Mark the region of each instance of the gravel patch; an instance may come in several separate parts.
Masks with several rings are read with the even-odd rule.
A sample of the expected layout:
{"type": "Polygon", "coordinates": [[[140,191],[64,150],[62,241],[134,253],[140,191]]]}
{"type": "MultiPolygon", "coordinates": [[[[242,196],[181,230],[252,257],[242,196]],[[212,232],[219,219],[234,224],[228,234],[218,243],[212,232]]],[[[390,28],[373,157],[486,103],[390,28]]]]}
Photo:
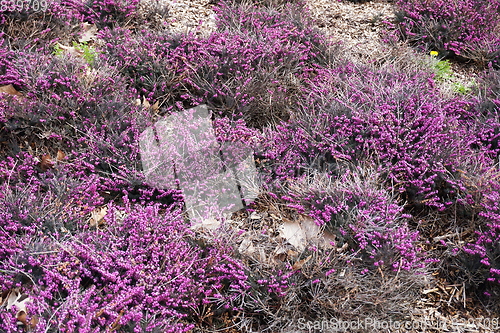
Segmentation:
{"type": "Polygon", "coordinates": [[[316,21],[317,27],[327,35],[332,42],[341,42],[352,52],[373,58],[384,53],[383,45],[379,42],[381,33],[385,26],[384,21],[394,22],[394,9],[392,4],[382,0],[368,2],[361,4],[349,2],[340,2],[336,0],[307,0],[311,17],[316,21]]]}
{"type": "Polygon", "coordinates": [[[212,8],[212,4],[211,0],[163,0],[169,7],[169,17],[166,22],[171,31],[181,33],[192,32],[198,35],[209,35],[216,29],[215,20],[215,14],[212,8]]]}

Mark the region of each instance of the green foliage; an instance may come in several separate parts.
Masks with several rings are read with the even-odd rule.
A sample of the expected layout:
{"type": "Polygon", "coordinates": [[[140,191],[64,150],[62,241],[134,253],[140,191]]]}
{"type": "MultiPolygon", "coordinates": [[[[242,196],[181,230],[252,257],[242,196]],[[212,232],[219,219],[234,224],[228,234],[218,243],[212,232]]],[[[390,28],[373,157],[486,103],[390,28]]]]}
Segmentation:
{"type": "Polygon", "coordinates": [[[461,95],[466,95],[472,93],[472,87],[477,85],[474,79],[473,79],[471,83],[471,84],[466,86],[459,82],[458,83],[454,83],[453,88],[453,90],[457,93],[461,95]]]}
{"type": "Polygon", "coordinates": [[[94,47],[87,46],[87,42],[83,42],[77,43],[73,41],[73,47],[78,50],[82,52],[83,52],[83,56],[84,58],[90,66],[93,66],[94,60],[97,53],[94,47]]]}
{"type": "MultiPolygon", "coordinates": [[[[444,82],[451,80],[455,77],[454,73],[451,68],[449,60],[434,60],[432,64],[432,68],[435,73],[435,77],[437,81],[444,82]]],[[[466,95],[472,92],[472,87],[476,85],[475,79],[470,84],[466,85],[460,82],[456,82],[452,83],[452,88],[455,93],[462,95],[466,95]]],[[[435,55],[431,53],[431,56],[435,57],[435,55]]]]}
{"type": "Polygon", "coordinates": [[[63,52],[63,49],[58,45],[60,44],[56,44],[54,47],[54,55],[57,56],[62,56],[63,52]]]}
{"type": "MultiPolygon", "coordinates": [[[[87,42],[82,42],[78,43],[74,41],[73,42],[73,46],[77,51],[82,52],[83,56],[83,57],[87,63],[91,66],[93,66],[95,57],[96,57],[97,53],[95,49],[95,47],[87,45],[87,42]]],[[[64,49],[58,44],[57,43],[54,47],[54,55],[59,57],[63,55],[64,51],[64,49]]]]}
{"type": "Polygon", "coordinates": [[[433,68],[436,74],[436,79],[439,81],[443,82],[452,78],[453,76],[453,72],[451,69],[450,65],[449,60],[440,60],[442,61],[437,61],[434,65],[433,63],[433,68]]]}

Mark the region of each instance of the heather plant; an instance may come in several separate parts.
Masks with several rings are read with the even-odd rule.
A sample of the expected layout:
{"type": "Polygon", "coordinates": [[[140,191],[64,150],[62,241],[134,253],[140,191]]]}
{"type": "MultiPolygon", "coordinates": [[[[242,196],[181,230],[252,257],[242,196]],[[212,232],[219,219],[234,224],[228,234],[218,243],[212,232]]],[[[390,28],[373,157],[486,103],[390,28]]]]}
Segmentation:
{"type": "Polygon", "coordinates": [[[29,147],[20,148],[17,142],[30,142],[34,151],[55,155],[58,149],[68,154],[69,158],[77,163],[79,169],[91,173],[98,173],[102,178],[102,186],[112,193],[127,191],[134,200],[139,200],[141,196],[158,196],[163,201],[170,201],[169,195],[177,195],[170,189],[147,189],[141,172],[138,141],[142,131],[152,124],[152,118],[148,108],[141,108],[133,104],[136,96],[134,91],[126,90],[126,80],[115,71],[96,58],[92,70],[81,60],[68,55],[62,57],[48,56],[35,58],[34,54],[26,53],[26,57],[9,58],[6,75],[1,77],[7,82],[15,82],[27,97],[24,104],[9,102],[4,112],[6,122],[5,135],[14,144],[7,150],[14,154],[21,149],[25,150],[29,147]],[[7,78],[19,78],[15,80],[7,78]]]}
{"type": "Polygon", "coordinates": [[[473,291],[478,299],[489,309],[497,311],[497,304],[500,296],[499,283],[500,264],[498,260],[500,252],[500,243],[498,221],[498,188],[497,177],[498,171],[495,166],[481,174],[468,174],[466,185],[468,189],[468,194],[463,201],[463,206],[470,211],[472,216],[474,233],[466,239],[466,245],[456,245],[448,256],[449,268],[455,269],[457,273],[455,277],[457,283],[465,283],[469,290],[473,291]]]}
{"type": "Polygon", "coordinates": [[[221,0],[215,0],[220,6],[220,2],[221,3],[236,5],[250,5],[262,7],[279,8],[280,6],[284,6],[290,3],[301,3],[302,5],[303,1],[301,0],[225,0],[227,1],[221,0]]]}
{"type": "Polygon", "coordinates": [[[500,133],[500,121],[498,114],[500,107],[500,72],[491,68],[485,72],[478,80],[477,84],[473,88],[473,95],[472,102],[474,111],[473,116],[477,125],[475,134],[481,146],[485,149],[487,154],[496,162],[498,162],[499,146],[498,140],[500,133]]]}
{"type": "Polygon", "coordinates": [[[499,46],[500,42],[498,35],[498,23],[500,18],[498,12],[499,5],[498,1],[469,0],[462,0],[453,2],[412,0],[413,1],[396,1],[399,10],[396,14],[399,32],[402,39],[418,45],[427,50],[436,50],[445,55],[476,61],[483,66],[492,61],[498,67],[499,46]]]}
{"type": "MultiPolygon", "coordinates": [[[[329,45],[325,37],[315,30],[303,2],[263,1],[257,4],[224,2],[217,8],[217,30],[208,37],[175,34],[154,26],[167,8],[156,2],[154,17],[140,11],[143,1],[65,1],[51,4],[46,14],[49,23],[33,13],[0,12],[0,86],[11,84],[22,96],[0,95],[0,282],[2,294],[16,287],[29,295],[28,320],[37,317],[36,331],[188,331],[208,324],[221,315],[258,329],[285,330],[297,317],[350,319],[362,316],[393,320],[411,314],[412,302],[436,257],[418,250],[431,234],[417,226],[416,220],[430,212],[443,216],[456,212],[478,230],[458,256],[447,259],[465,272],[459,278],[491,305],[498,300],[499,244],[497,175],[499,123],[499,73],[491,67],[472,88],[457,87],[464,95],[447,96],[440,83],[453,75],[447,60],[421,60],[391,50],[384,59],[364,65],[339,46],[329,45]],[[206,185],[216,173],[206,158],[214,157],[225,172],[233,169],[244,160],[255,160],[259,175],[240,186],[275,200],[268,207],[294,212],[311,216],[319,228],[334,235],[335,240],[326,245],[309,239],[304,247],[293,245],[277,232],[281,219],[261,229],[253,217],[233,230],[224,218],[219,229],[208,236],[203,222],[195,229],[188,209],[192,203],[186,196],[199,191],[209,193],[205,205],[215,205],[221,194],[206,185]],[[177,182],[164,186],[150,181],[140,149],[141,136],[148,132],[160,159],[173,159],[160,143],[168,125],[163,117],[206,103],[211,113],[203,121],[206,148],[176,160],[177,182]],[[79,42],[74,32],[85,21],[97,24],[100,30],[92,46],[79,42]],[[13,39],[14,30],[27,28],[31,19],[43,31],[13,39]],[[84,58],[54,50],[55,41],[81,49],[84,58]],[[243,241],[259,248],[253,253],[243,251],[243,241]]],[[[421,38],[426,47],[474,59],[497,41],[481,18],[469,14],[487,11],[490,18],[497,3],[467,7],[467,25],[437,28],[435,35],[418,36],[420,24],[443,20],[457,24],[465,0],[445,5],[458,11],[421,11],[439,2],[398,4],[407,9],[400,27],[407,38],[421,38]],[[410,13],[418,11],[421,22],[410,13]]],[[[2,309],[0,330],[18,331],[14,309],[2,309]]],[[[175,144],[189,152],[200,142],[180,140],[175,144]]],[[[249,213],[259,206],[248,203],[232,217],[249,213]]],[[[456,220],[442,218],[435,223],[449,230],[456,220]]],[[[189,136],[177,126],[177,139],[189,136]]]]}
{"type": "Polygon", "coordinates": [[[329,79],[333,87],[329,93],[325,83],[319,82],[318,94],[311,93],[310,98],[296,113],[294,120],[280,125],[278,131],[269,131],[268,137],[272,138],[266,144],[263,155],[274,163],[274,168],[268,172],[272,178],[298,177],[306,169],[315,164],[335,176],[338,161],[348,161],[356,166],[366,163],[386,166],[387,184],[412,205],[432,206],[444,210],[453,200],[454,165],[459,164],[459,157],[472,153],[471,145],[476,139],[464,134],[468,129],[460,125],[458,111],[462,104],[443,100],[432,79],[425,74],[408,74],[393,72],[388,69],[374,70],[348,63],[331,71],[329,79]]]}
{"type": "Polygon", "coordinates": [[[378,266],[388,265],[395,270],[402,269],[409,270],[422,265],[422,258],[415,245],[418,241],[418,232],[413,232],[409,230],[406,219],[410,216],[402,214],[404,207],[397,205],[384,189],[379,186],[380,171],[358,169],[351,172],[347,170],[343,176],[333,180],[326,174],[315,174],[311,177],[303,177],[298,181],[288,185],[288,196],[281,197],[292,202],[290,206],[304,211],[313,218],[318,225],[326,225],[328,230],[334,233],[338,241],[338,246],[348,245],[351,250],[359,251],[365,262],[378,266]]]}
{"type": "Polygon", "coordinates": [[[34,11],[31,7],[26,7],[27,3],[25,2],[22,10],[9,10],[0,12],[0,30],[3,34],[1,35],[7,40],[9,47],[13,50],[23,50],[30,49],[45,53],[49,53],[52,46],[58,41],[65,44],[69,44],[71,40],[78,38],[78,34],[83,18],[75,8],[70,1],[62,0],[60,1],[46,0],[47,8],[43,11],[34,11]]]}
{"type": "MultiPolygon", "coordinates": [[[[317,238],[307,238],[304,250],[299,250],[279,237],[275,237],[270,229],[276,227],[266,223],[263,230],[255,229],[254,223],[237,225],[241,230],[238,237],[228,240],[239,244],[241,260],[248,266],[247,276],[251,287],[241,305],[244,310],[238,325],[241,330],[271,330],[277,332],[288,332],[291,328],[304,332],[315,328],[303,326],[305,321],[321,320],[321,318],[335,318],[339,320],[363,320],[368,317],[384,320],[397,320],[412,313],[411,299],[425,283],[431,282],[432,278],[426,275],[426,269],[414,267],[408,272],[401,266],[395,271],[392,266],[380,263],[376,258],[377,265],[362,256],[361,251],[344,245],[338,238],[328,244],[318,242],[317,238]]],[[[288,208],[285,200],[277,198],[271,192],[267,199],[262,198],[267,204],[257,215],[265,215],[267,210],[277,215],[295,220],[293,212],[300,213],[294,208],[288,208]]],[[[307,191],[307,186],[301,185],[302,190],[307,191]]],[[[391,251],[386,251],[388,258],[392,255],[391,251]]]]}
{"type": "MultiPolygon", "coordinates": [[[[159,206],[133,207],[126,201],[124,208],[108,206],[105,229],[90,229],[82,224],[80,232],[53,240],[43,240],[36,247],[26,245],[16,261],[2,260],[6,265],[15,264],[7,271],[1,273],[7,282],[11,271],[15,270],[29,275],[36,271],[42,275],[35,283],[26,282],[21,286],[31,296],[33,305],[30,309],[30,316],[38,316],[37,330],[59,329],[72,331],[77,328],[84,331],[105,330],[111,327],[133,332],[156,329],[164,331],[183,332],[193,329],[197,314],[216,297],[219,312],[234,311],[235,298],[249,288],[242,265],[230,257],[231,250],[221,245],[214,244],[197,244],[195,235],[187,229],[179,210],[169,210],[160,214],[159,206]],[[41,246],[47,250],[35,253],[41,246]],[[57,269],[49,269],[53,265],[57,269]]],[[[7,329],[9,323],[2,323],[2,329],[7,329]]]]}
{"type": "Polygon", "coordinates": [[[132,19],[136,12],[138,6],[139,0],[88,0],[81,5],[80,9],[85,21],[88,21],[94,24],[100,29],[106,26],[111,27],[117,25],[125,25],[132,19]]]}
{"type": "Polygon", "coordinates": [[[160,99],[160,105],[169,105],[167,111],[173,108],[173,104],[181,100],[185,109],[200,104],[206,104],[219,116],[229,116],[237,119],[243,117],[251,127],[261,127],[268,123],[277,122],[281,119],[288,119],[288,111],[298,98],[297,94],[305,79],[310,76],[314,69],[313,62],[320,61],[324,62],[326,49],[321,45],[322,37],[309,27],[307,22],[301,18],[299,9],[291,7],[284,13],[261,9],[253,11],[238,7],[229,7],[222,6],[218,13],[219,31],[206,38],[199,38],[192,36],[173,36],[148,32],[142,37],[134,37],[126,29],[105,30],[100,36],[106,43],[104,59],[109,63],[119,67],[123,73],[133,78],[132,86],[151,100],[160,99]],[[234,30],[242,24],[249,26],[241,31],[234,30]],[[301,68],[306,63],[311,65],[301,68]]]}
{"type": "Polygon", "coordinates": [[[81,2],[81,0],[71,0],[82,16],[82,21],[93,23],[100,29],[107,27],[111,28],[119,26],[123,27],[137,25],[146,25],[155,30],[163,28],[163,20],[167,18],[168,14],[168,7],[166,3],[158,1],[124,0],[88,0],[81,2]]]}

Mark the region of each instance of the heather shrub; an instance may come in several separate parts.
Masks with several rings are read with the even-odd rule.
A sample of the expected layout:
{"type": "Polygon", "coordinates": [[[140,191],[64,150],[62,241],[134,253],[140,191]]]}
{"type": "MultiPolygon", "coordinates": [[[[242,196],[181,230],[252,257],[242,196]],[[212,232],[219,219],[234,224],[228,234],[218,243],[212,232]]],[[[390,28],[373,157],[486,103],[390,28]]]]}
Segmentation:
{"type": "MultiPolygon", "coordinates": [[[[308,8],[304,4],[300,2],[296,4],[290,3],[284,6],[282,10],[277,10],[273,8],[257,8],[243,5],[235,6],[231,6],[224,4],[214,9],[217,15],[216,26],[217,24],[217,31],[222,32],[226,30],[231,30],[237,33],[242,33],[245,37],[254,39],[281,43],[280,39],[287,39],[302,55],[300,64],[318,65],[324,65],[329,63],[330,52],[328,42],[324,35],[314,26],[314,22],[308,15],[308,8]]],[[[281,53],[285,53],[285,57],[292,49],[287,49],[283,44],[281,53]]]]}
{"type": "Polygon", "coordinates": [[[140,0],[87,0],[79,6],[84,20],[94,24],[100,29],[104,27],[110,27],[118,25],[122,26],[128,24],[134,17],[140,0]]]}
{"type": "Polygon", "coordinates": [[[442,99],[431,78],[425,74],[393,72],[387,69],[371,70],[367,67],[348,63],[329,72],[330,92],[328,83],[318,82],[318,93],[311,93],[307,102],[300,106],[292,121],[280,124],[277,131],[268,130],[268,140],[262,150],[265,157],[273,162],[274,166],[268,173],[270,178],[298,177],[305,169],[315,166],[336,176],[338,161],[348,161],[356,166],[368,163],[372,165],[384,165],[386,184],[411,205],[435,207],[443,210],[453,202],[455,174],[454,166],[460,163],[460,157],[472,153],[471,146],[475,139],[467,134],[468,129],[459,123],[461,103],[442,99]]]}
{"type": "Polygon", "coordinates": [[[207,104],[217,115],[244,119],[251,127],[261,127],[267,124],[288,118],[288,111],[298,98],[305,80],[313,70],[312,63],[319,59],[323,59],[325,50],[317,50],[322,39],[301,20],[299,9],[290,7],[287,14],[262,9],[253,11],[239,7],[222,7],[218,13],[219,31],[206,38],[190,36],[173,36],[163,33],[145,32],[144,36],[138,37],[123,29],[105,30],[101,35],[105,42],[103,58],[109,63],[120,68],[122,73],[132,77],[131,85],[151,101],[159,100],[160,105],[168,106],[165,111],[171,110],[177,102],[182,101],[182,107],[187,108],[200,104],[207,104]],[[248,24],[248,30],[236,31],[232,26],[236,20],[248,24]]]}
{"type": "Polygon", "coordinates": [[[325,225],[337,238],[339,248],[347,243],[350,249],[357,251],[367,265],[381,266],[386,265],[395,270],[401,269],[410,270],[418,266],[422,266],[422,258],[416,246],[418,239],[418,232],[410,231],[406,219],[411,216],[402,214],[404,207],[398,205],[380,185],[380,172],[368,169],[359,169],[351,171],[347,169],[345,174],[334,180],[329,176],[324,174],[315,174],[311,177],[302,177],[299,181],[289,184],[288,196],[281,196],[291,202],[290,206],[306,212],[319,225],[325,225]]]}
{"type": "Polygon", "coordinates": [[[500,252],[500,236],[498,224],[498,184],[497,180],[498,174],[495,166],[478,174],[471,173],[466,175],[467,196],[462,201],[463,206],[468,211],[473,222],[472,227],[473,233],[465,239],[465,245],[459,244],[453,246],[452,242],[444,243],[452,249],[445,255],[449,270],[455,270],[455,283],[465,283],[467,288],[490,310],[498,311],[498,302],[500,295],[499,283],[500,264],[498,260],[500,252]]]}
{"type": "MultiPolygon", "coordinates": [[[[248,289],[243,267],[231,257],[231,250],[221,245],[197,243],[195,235],[187,229],[180,211],[168,209],[160,214],[160,206],[133,207],[127,201],[124,208],[110,205],[107,211],[104,230],[82,226],[81,230],[70,237],[62,235],[58,238],[41,240],[35,248],[26,246],[19,255],[25,259],[17,261],[15,269],[30,274],[35,269],[42,272],[41,277],[34,285],[29,283],[21,285],[33,301],[30,310],[31,316],[38,316],[37,330],[59,329],[72,331],[76,329],[83,331],[108,330],[112,327],[131,332],[160,329],[164,332],[185,332],[193,328],[207,304],[217,305],[212,310],[221,312],[233,311],[235,298],[248,289]],[[37,247],[51,250],[34,253],[37,247]],[[53,265],[57,269],[47,269],[53,265]]],[[[3,329],[7,329],[9,323],[1,323],[3,329]]],[[[2,272],[5,279],[10,275],[2,272]]],[[[6,264],[13,261],[1,261],[6,264]]]]}
{"type": "Polygon", "coordinates": [[[414,0],[410,1],[396,1],[399,10],[396,14],[399,33],[402,39],[418,45],[426,51],[436,50],[445,56],[455,56],[459,58],[476,61],[483,66],[492,61],[497,67],[500,53],[499,24],[499,1],[468,0],[452,1],[431,1],[414,0]]]}
{"type": "Polygon", "coordinates": [[[478,80],[477,84],[473,89],[474,98],[472,98],[473,108],[472,108],[476,126],[475,134],[479,142],[478,144],[485,149],[485,153],[496,162],[498,162],[499,151],[500,121],[499,117],[500,103],[500,72],[491,68],[482,75],[478,80]]]}
{"type": "Polygon", "coordinates": [[[8,10],[0,12],[0,28],[3,38],[7,39],[9,47],[13,50],[25,50],[29,49],[41,52],[47,52],[53,44],[58,41],[64,44],[70,44],[72,39],[77,40],[83,18],[70,2],[65,0],[59,1],[48,0],[45,7],[35,11],[32,6],[28,7],[28,2],[23,2],[23,6],[22,10],[8,10]]]}
{"type": "MultiPolygon", "coordinates": [[[[266,204],[263,211],[259,210],[258,215],[263,217],[268,212],[283,217],[282,222],[266,220],[259,229],[254,220],[243,222],[232,221],[233,225],[243,229],[233,241],[239,245],[241,259],[248,268],[247,276],[251,287],[242,304],[244,314],[237,324],[241,330],[271,330],[277,332],[287,332],[291,329],[298,331],[310,331],[319,328],[306,326],[309,320],[313,326],[313,321],[333,318],[344,321],[371,318],[379,320],[398,320],[412,313],[411,299],[416,295],[424,284],[431,282],[432,278],[425,275],[426,269],[415,267],[407,271],[401,266],[396,270],[389,265],[381,264],[377,258],[377,265],[361,255],[361,251],[342,244],[339,238],[327,245],[316,238],[307,238],[303,250],[298,249],[279,236],[275,235],[273,230],[280,229],[274,224],[292,220],[298,222],[296,209],[287,207],[285,200],[273,199],[274,194],[267,193],[271,196],[261,198],[266,204]]],[[[389,250],[385,252],[389,258],[393,253],[389,250]]],[[[377,326],[371,330],[377,331],[377,326]]],[[[326,226],[318,229],[323,230],[326,226]]]]}
{"type": "Polygon", "coordinates": [[[250,5],[262,7],[267,7],[276,8],[281,6],[285,6],[290,3],[298,3],[302,4],[304,2],[301,0],[224,0],[215,0],[213,1],[220,5],[222,3],[226,4],[241,5],[250,5]]]}
{"type": "MultiPolygon", "coordinates": [[[[448,62],[419,57],[398,49],[367,65],[338,45],[334,47],[314,27],[303,1],[260,0],[256,2],[228,1],[216,8],[217,30],[208,37],[174,34],[159,26],[168,9],[158,2],[100,0],[84,2],[67,0],[49,6],[45,19],[38,13],[8,11],[0,14],[0,86],[11,84],[24,96],[0,95],[0,295],[16,287],[29,295],[28,318],[38,317],[36,331],[162,331],[181,332],[233,322],[241,329],[284,331],[301,324],[297,319],[319,320],[323,318],[397,320],[412,314],[413,301],[432,278],[426,276],[437,257],[445,258],[447,267],[461,268],[457,283],[463,282],[492,307],[498,300],[499,265],[498,189],[497,178],[500,92],[499,72],[491,67],[471,90],[472,94],[448,95],[441,89],[452,74],[448,62]],[[172,168],[177,182],[171,187],[148,182],[139,143],[146,130],[161,159],[172,158],[160,143],[163,117],[205,103],[211,112],[210,147],[192,159],[196,163],[215,153],[226,171],[253,154],[259,174],[247,184],[238,183],[238,191],[245,187],[271,202],[251,204],[221,221],[206,220],[194,225],[186,194],[209,191],[214,203],[223,195],[212,189],[179,180],[180,164],[172,168]],[[478,229],[464,247],[446,251],[423,242],[437,230],[450,230],[459,225],[478,229]],[[306,214],[314,220],[313,226],[333,237],[324,242],[314,238],[297,245],[281,233],[284,224],[297,222],[306,214]],[[95,43],[77,43],[76,32],[85,20],[100,27],[95,43]],[[83,57],[52,50],[56,40],[83,51],[83,57]],[[267,217],[249,216],[245,223],[236,218],[264,208],[267,217]],[[437,215],[432,231],[421,227],[420,218],[430,221],[437,215]],[[218,225],[218,230],[208,232],[206,226],[218,225]],[[31,20],[37,33],[28,32],[31,20]]],[[[462,0],[453,4],[401,2],[400,31],[411,42],[469,59],[493,61],[496,29],[470,13],[485,13],[493,20],[495,4],[462,0]],[[437,4],[456,10],[449,13],[427,10],[437,4]],[[430,23],[448,25],[427,32],[430,23]],[[467,18],[453,14],[466,7],[467,18]]],[[[0,331],[18,331],[14,309],[0,309],[0,331]]],[[[213,165],[184,162],[190,175],[201,177],[213,165]]],[[[198,147],[196,142],[175,142],[179,150],[198,147]]],[[[177,127],[178,139],[185,134],[177,127]]]]}
{"type": "Polygon", "coordinates": [[[5,125],[4,136],[13,143],[7,151],[15,155],[20,149],[27,150],[27,145],[21,148],[18,143],[26,141],[30,143],[34,152],[40,156],[50,153],[54,157],[59,149],[78,165],[79,170],[85,170],[86,174],[95,173],[100,174],[103,188],[111,193],[128,193],[134,201],[144,197],[158,196],[164,202],[172,201],[171,195],[177,195],[169,189],[150,189],[145,184],[140,165],[139,146],[139,139],[141,132],[153,123],[149,108],[142,108],[135,105],[135,92],[127,89],[125,79],[115,70],[96,58],[92,69],[82,60],[66,55],[61,57],[49,55],[37,58],[34,54],[25,53],[26,57],[20,56],[9,61],[7,74],[3,77],[5,83],[16,82],[26,99],[22,104],[14,101],[8,102],[4,111],[5,125]],[[8,78],[20,78],[16,80],[8,80],[8,78]]]}
{"type": "MultiPolygon", "coordinates": [[[[381,321],[400,320],[412,314],[414,310],[411,300],[419,294],[420,290],[426,283],[426,277],[413,271],[395,271],[385,268],[370,269],[360,258],[348,253],[340,253],[336,251],[311,248],[298,262],[303,261],[303,265],[287,280],[291,286],[281,301],[282,306],[277,313],[269,308],[268,312],[274,312],[269,319],[269,326],[274,326],[275,331],[286,332],[292,329],[298,329],[303,332],[319,329],[317,322],[328,320],[327,329],[335,330],[335,319],[339,321],[364,321],[368,318],[381,321]]],[[[384,332],[388,329],[375,326],[366,328],[374,332],[384,332]]]]}
{"type": "Polygon", "coordinates": [[[163,28],[163,20],[167,18],[168,14],[168,6],[165,2],[155,1],[127,0],[87,0],[82,3],[75,1],[75,5],[80,12],[84,21],[95,24],[100,30],[106,27],[110,28],[119,26],[124,27],[126,26],[143,25],[147,26],[155,30],[163,28]]]}

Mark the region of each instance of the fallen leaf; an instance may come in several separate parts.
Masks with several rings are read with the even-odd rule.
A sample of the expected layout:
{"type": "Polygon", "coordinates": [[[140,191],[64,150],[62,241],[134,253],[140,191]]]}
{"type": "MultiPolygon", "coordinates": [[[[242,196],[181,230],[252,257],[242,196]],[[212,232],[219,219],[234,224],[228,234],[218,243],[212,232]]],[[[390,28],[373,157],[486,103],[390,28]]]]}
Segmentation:
{"type": "Polygon", "coordinates": [[[151,108],[153,112],[153,113],[157,113],[156,112],[159,108],[159,101],[157,100],[153,105],[151,108]]]}
{"type": "Polygon", "coordinates": [[[103,220],[107,213],[107,206],[103,206],[105,207],[96,208],[91,214],[90,225],[93,227],[95,227],[103,224],[103,220]]]}
{"type": "Polygon", "coordinates": [[[336,235],[326,231],[324,231],[321,238],[320,239],[320,246],[325,249],[329,249],[334,247],[335,245],[336,235]]]}
{"type": "MultiPolygon", "coordinates": [[[[26,304],[31,301],[27,294],[21,293],[20,292],[19,288],[14,288],[9,291],[7,295],[3,301],[0,305],[7,308],[10,311],[14,305],[17,310],[16,315],[16,319],[20,322],[27,326],[28,326],[28,323],[26,319],[27,315],[27,311],[26,304]]],[[[38,322],[38,318],[34,316],[29,323],[30,328],[34,328],[38,322]]]]}
{"type": "Polygon", "coordinates": [[[150,107],[150,103],[146,100],[144,96],[143,97],[143,103],[142,101],[143,108],[148,108],[150,107]]]}
{"type": "Polygon", "coordinates": [[[195,230],[201,228],[213,230],[217,229],[220,225],[220,221],[214,218],[204,218],[206,219],[202,219],[202,221],[197,223],[193,223],[193,224],[190,228],[190,229],[195,230]]]}
{"type": "Polygon", "coordinates": [[[52,162],[51,158],[49,154],[45,154],[47,155],[43,155],[41,159],[41,168],[44,172],[51,168],[52,168],[52,162]]]}
{"type": "Polygon", "coordinates": [[[301,227],[304,231],[308,240],[312,240],[317,238],[321,233],[321,227],[316,224],[313,219],[307,216],[300,216],[301,224],[300,222],[301,227]]]}
{"type": "Polygon", "coordinates": [[[65,155],[64,152],[63,152],[60,150],[58,150],[56,161],[59,162],[63,161],[65,159],[65,155]]]}
{"type": "Polygon", "coordinates": [[[273,256],[273,261],[276,262],[276,260],[283,262],[286,260],[287,254],[285,247],[279,246],[273,251],[274,258],[273,256]]]}
{"type": "Polygon", "coordinates": [[[258,213],[253,212],[252,213],[249,218],[252,220],[260,220],[262,217],[257,214],[258,213]]]}
{"type": "Polygon", "coordinates": [[[79,41],[82,42],[87,42],[96,39],[97,29],[96,25],[92,25],[88,23],[84,22],[86,23],[83,23],[85,31],[82,35],[79,41]]]}
{"type": "Polygon", "coordinates": [[[266,261],[266,257],[264,249],[265,248],[259,247],[259,259],[261,263],[265,263],[266,261]]]}
{"type": "Polygon", "coordinates": [[[289,220],[285,220],[283,225],[281,225],[279,231],[280,235],[284,238],[300,252],[304,251],[306,244],[306,235],[304,231],[298,222],[293,222],[289,220]]]}
{"type": "Polygon", "coordinates": [[[312,242],[318,245],[324,249],[328,249],[333,247],[331,243],[335,241],[335,235],[330,233],[326,231],[322,231],[320,226],[317,225],[312,218],[306,215],[300,215],[301,227],[304,231],[306,235],[307,240],[312,242]]]}
{"type": "Polygon", "coordinates": [[[255,254],[255,246],[254,248],[252,241],[249,239],[247,238],[243,240],[238,249],[239,252],[243,254],[250,255],[252,255],[254,252],[255,254]]]}
{"type": "Polygon", "coordinates": [[[0,86],[0,93],[5,93],[9,95],[16,96],[23,96],[23,94],[22,94],[15,89],[12,85],[13,84],[8,84],[10,85],[0,86]]]}
{"type": "Polygon", "coordinates": [[[293,270],[297,270],[301,269],[303,265],[309,261],[311,259],[312,255],[309,255],[308,257],[301,260],[295,263],[292,267],[293,270]]]}

